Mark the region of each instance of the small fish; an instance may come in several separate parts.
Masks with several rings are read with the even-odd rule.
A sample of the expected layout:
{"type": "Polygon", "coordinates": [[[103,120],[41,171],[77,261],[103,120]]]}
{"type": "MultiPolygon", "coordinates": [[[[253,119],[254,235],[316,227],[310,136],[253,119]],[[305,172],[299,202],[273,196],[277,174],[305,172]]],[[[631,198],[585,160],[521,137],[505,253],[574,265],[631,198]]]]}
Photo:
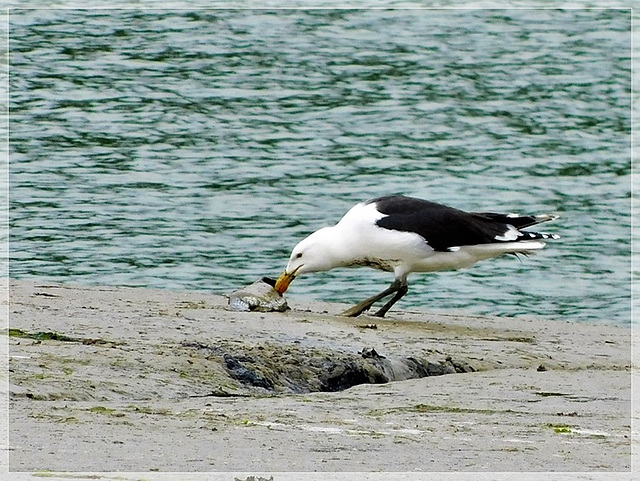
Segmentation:
{"type": "Polygon", "coordinates": [[[244,288],[235,291],[228,296],[229,300],[229,307],[236,311],[283,312],[289,308],[286,301],[282,295],[274,289],[276,280],[264,276],[263,278],[244,288]]]}

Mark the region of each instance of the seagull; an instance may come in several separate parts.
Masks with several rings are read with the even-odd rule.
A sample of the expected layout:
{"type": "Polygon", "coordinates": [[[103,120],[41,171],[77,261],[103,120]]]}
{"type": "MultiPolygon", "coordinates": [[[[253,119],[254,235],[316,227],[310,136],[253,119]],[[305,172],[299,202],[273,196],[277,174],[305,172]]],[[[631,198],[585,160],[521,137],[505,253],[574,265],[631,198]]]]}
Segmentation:
{"type": "Polygon", "coordinates": [[[490,212],[467,212],[441,204],[403,195],[390,195],[376,198],[357,204],[348,211],[336,225],[322,228],[302,240],[294,247],[286,268],[277,280],[274,289],[282,295],[297,276],[342,267],[369,267],[393,273],[395,278],[388,288],[344,311],[342,315],[352,317],[358,316],[383,299],[392,296],[374,315],[383,318],[390,308],[408,292],[407,276],[414,272],[427,272],[453,270],[470,267],[478,261],[508,254],[530,254],[545,247],[544,240],[560,238],[555,234],[524,231],[520,229],[556,219],[556,215],[536,215],[502,214],[490,212]]]}

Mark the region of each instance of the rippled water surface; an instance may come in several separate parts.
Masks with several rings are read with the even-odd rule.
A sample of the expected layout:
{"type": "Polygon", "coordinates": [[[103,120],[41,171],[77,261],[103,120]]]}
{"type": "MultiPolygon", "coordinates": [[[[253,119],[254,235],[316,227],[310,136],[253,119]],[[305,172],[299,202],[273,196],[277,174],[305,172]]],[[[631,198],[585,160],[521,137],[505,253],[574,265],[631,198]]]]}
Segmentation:
{"type": "MultiPolygon", "coordinates": [[[[490,260],[465,271],[412,276],[410,294],[399,303],[399,308],[566,319],[622,324],[630,321],[630,19],[628,10],[251,10],[131,11],[17,10],[10,17],[10,237],[10,270],[13,278],[36,277],[66,282],[228,292],[263,275],[278,276],[295,242],[317,228],[335,223],[355,202],[396,191],[468,209],[560,214],[561,218],[544,228],[563,236],[534,258],[490,260]]],[[[389,275],[361,268],[300,277],[290,289],[291,302],[304,297],[353,303],[380,290],[393,280],[389,275]]]]}

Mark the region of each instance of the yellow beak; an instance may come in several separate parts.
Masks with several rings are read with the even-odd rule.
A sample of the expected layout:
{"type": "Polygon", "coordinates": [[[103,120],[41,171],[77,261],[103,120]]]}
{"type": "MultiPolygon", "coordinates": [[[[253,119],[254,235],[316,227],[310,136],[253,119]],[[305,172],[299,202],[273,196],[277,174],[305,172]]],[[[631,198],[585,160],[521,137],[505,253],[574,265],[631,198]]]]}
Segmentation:
{"type": "Polygon", "coordinates": [[[277,280],[274,289],[282,295],[288,288],[290,284],[294,279],[298,268],[292,272],[288,274],[285,270],[277,280]]]}

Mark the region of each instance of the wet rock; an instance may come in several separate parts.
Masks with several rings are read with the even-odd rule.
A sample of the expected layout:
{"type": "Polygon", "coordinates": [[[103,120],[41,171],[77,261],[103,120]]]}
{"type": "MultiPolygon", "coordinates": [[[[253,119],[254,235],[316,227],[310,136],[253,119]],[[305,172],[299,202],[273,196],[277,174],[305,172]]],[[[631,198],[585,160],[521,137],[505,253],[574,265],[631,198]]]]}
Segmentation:
{"type": "Polygon", "coordinates": [[[434,362],[428,361],[426,367],[426,371],[429,376],[438,376],[448,374],[452,374],[456,372],[456,371],[452,364],[446,361],[442,362],[434,362]]]}
{"type": "Polygon", "coordinates": [[[452,357],[447,357],[447,361],[451,363],[454,368],[456,373],[463,373],[476,372],[476,369],[471,365],[465,361],[456,360],[451,358],[452,357]]]}
{"type": "Polygon", "coordinates": [[[264,276],[263,278],[244,288],[235,291],[228,296],[229,302],[229,307],[233,310],[238,311],[283,312],[288,309],[287,303],[283,296],[274,289],[276,280],[264,276]]]}
{"type": "Polygon", "coordinates": [[[360,384],[382,384],[388,382],[388,378],[379,370],[374,366],[359,362],[353,359],[342,359],[335,363],[332,369],[329,370],[326,375],[321,375],[321,391],[325,391],[332,392],[344,390],[360,384]]]}
{"type": "Polygon", "coordinates": [[[379,354],[378,354],[376,350],[372,348],[364,348],[360,353],[363,358],[378,359],[383,359],[386,357],[379,354]]]}
{"type": "Polygon", "coordinates": [[[274,386],[272,382],[259,372],[253,369],[246,367],[245,363],[252,363],[255,361],[251,358],[246,356],[236,357],[230,354],[225,354],[223,358],[226,364],[226,368],[231,376],[243,384],[262,388],[272,390],[274,386]]]}
{"type": "Polygon", "coordinates": [[[248,345],[221,341],[210,345],[197,342],[185,342],[181,346],[199,351],[207,360],[220,363],[231,378],[240,383],[241,387],[274,393],[304,393],[321,391],[332,392],[344,390],[360,384],[377,384],[423,377],[474,371],[473,367],[460,360],[453,360],[450,356],[437,358],[414,356],[401,357],[397,356],[389,357],[381,355],[373,348],[366,348],[356,353],[340,352],[326,348],[293,346],[286,344],[266,343],[258,345],[248,345]]]}
{"type": "Polygon", "coordinates": [[[408,368],[410,372],[417,374],[415,377],[425,377],[434,374],[430,374],[428,369],[424,365],[422,362],[412,357],[408,357],[404,361],[408,368]]]}

